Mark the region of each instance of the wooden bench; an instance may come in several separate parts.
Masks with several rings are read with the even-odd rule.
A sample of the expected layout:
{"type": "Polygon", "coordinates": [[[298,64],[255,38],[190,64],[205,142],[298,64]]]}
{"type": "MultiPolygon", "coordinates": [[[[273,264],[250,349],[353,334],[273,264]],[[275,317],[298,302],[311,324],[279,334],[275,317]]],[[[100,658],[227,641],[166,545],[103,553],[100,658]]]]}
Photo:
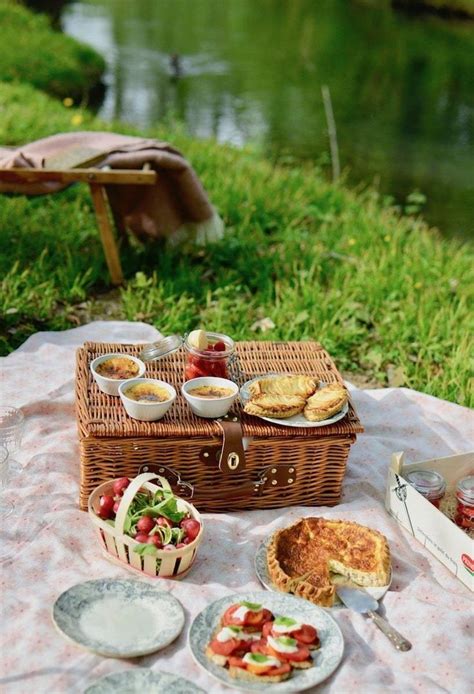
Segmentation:
{"type": "MultiPolygon", "coordinates": [[[[123,276],[116,236],[110,218],[106,185],[155,185],[158,174],[145,166],[142,170],[85,168],[64,170],[58,169],[13,168],[7,169],[0,169],[0,181],[11,183],[37,183],[47,181],[65,183],[69,184],[78,182],[87,183],[90,189],[105,257],[112,283],[117,286],[123,283],[123,276]]],[[[114,216],[114,222],[118,234],[124,242],[127,237],[125,228],[121,219],[114,216]]]]}

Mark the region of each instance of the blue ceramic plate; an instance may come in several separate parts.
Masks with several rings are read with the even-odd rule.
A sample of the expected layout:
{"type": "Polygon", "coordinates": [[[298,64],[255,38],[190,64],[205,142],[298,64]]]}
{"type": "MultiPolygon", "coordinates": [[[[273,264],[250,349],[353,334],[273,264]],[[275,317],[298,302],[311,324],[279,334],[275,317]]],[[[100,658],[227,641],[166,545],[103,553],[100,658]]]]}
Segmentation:
{"type": "Polygon", "coordinates": [[[64,636],[83,648],[104,656],[122,658],[138,657],[154,652],[170,644],[180,633],[184,625],[184,613],[181,604],[172,596],[148,583],[132,580],[100,579],[77,584],[60,595],[53,607],[53,622],[64,636]]]}
{"type": "Polygon", "coordinates": [[[279,694],[286,694],[305,690],[320,683],[332,674],[342,659],[344,646],[342,633],[335,619],[326,611],[304,600],[287,594],[258,591],[231,595],[216,601],[203,610],[193,621],[189,634],[189,644],[195,660],[211,675],[218,680],[236,689],[255,692],[270,691],[279,694]],[[205,650],[219,624],[222,615],[229,606],[242,600],[262,604],[276,615],[288,616],[315,627],[318,631],[321,643],[320,649],[312,652],[314,666],[305,670],[294,670],[288,680],[273,684],[240,680],[230,676],[227,669],[217,665],[207,658],[205,650]]]}
{"type": "Polygon", "coordinates": [[[86,690],[84,694],[205,694],[203,690],[184,678],[172,674],[141,668],[136,668],[107,675],[98,680],[86,690]]]}

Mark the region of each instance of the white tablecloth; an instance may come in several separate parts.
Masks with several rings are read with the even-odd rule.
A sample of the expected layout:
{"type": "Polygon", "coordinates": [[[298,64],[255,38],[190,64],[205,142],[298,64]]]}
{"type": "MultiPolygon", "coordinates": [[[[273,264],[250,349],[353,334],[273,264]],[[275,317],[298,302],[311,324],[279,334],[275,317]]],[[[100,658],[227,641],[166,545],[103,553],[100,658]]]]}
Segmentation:
{"type": "Polygon", "coordinates": [[[102,557],[87,514],[78,510],[79,455],[74,410],[74,376],[75,348],[87,340],[114,342],[145,342],[158,337],[156,330],[141,323],[99,322],[60,333],[38,333],[27,340],[16,352],[0,360],[0,402],[24,408],[27,424],[21,456],[25,471],[11,481],[4,496],[13,501],[20,515],[8,519],[2,531],[2,544],[20,528],[21,536],[13,558],[1,563],[0,686],[1,693],[76,694],[104,674],[138,666],[182,674],[211,693],[231,691],[221,686],[195,664],[186,644],[188,628],[194,616],[211,601],[233,592],[260,589],[253,567],[255,548],[275,528],[306,514],[354,520],[382,531],[389,539],[393,560],[393,583],[383,602],[388,619],[415,645],[409,653],[398,653],[370,621],[343,608],[333,612],[345,637],[345,656],[338,670],[317,690],[323,692],[446,692],[462,694],[474,691],[472,664],[472,600],[470,592],[437,560],[390,518],[383,508],[384,485],[391,452],[404,449],[410,462],[472,449],[473,417],[469,410],[408,389],[352,390],[354,401],[366,429],[351,450],[341,505],[334,508],[301,508],[205,515],[206,535],[193,570],[183,582],[161,581],[159,587],[168,590],[180,600],[186,611],[186,626],[178,641],[159,653],[132,661],[121,661],[95,656],[67,642],[53,627],[50,611],[57,596],[73,584],[96,577],[135,577],[102,557]]]}

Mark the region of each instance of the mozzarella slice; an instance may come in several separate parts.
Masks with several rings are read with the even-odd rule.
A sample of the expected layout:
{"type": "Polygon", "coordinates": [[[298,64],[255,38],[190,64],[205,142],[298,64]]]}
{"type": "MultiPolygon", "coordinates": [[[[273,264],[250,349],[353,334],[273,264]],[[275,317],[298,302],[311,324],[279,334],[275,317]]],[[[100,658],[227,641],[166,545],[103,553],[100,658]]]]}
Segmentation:
{"type": "Polygon", "coordinates": [[[274,650],[280,653],[290,654],[298,651],[299,649],[296,640],[286,637],[279,637],[275,638],[268,636],[267,640],[270,647],[274,650]]]}
{"type": "Polygon", "coordinates": [[[239,605],[239,607],[233,613],[232,617],[237,619],[240,621],[244,621],[246,617],[249,612],[260,612],[263,606],[259,605],[250,603],[244,603],[239,605]]]}
{"type": "Polygon", "coordinates": [[[247,633],[242,629],[238,627],[233,627],[231,626],[222,628],[216,637],[216,640],[220,642],[226,642],[232,639],[237,639],[241,641],[255,641],[261,638],[261,633],[247,633]]]}
{"type": "Polygon", "coordinates": [[[299,622],[291,618],[281,617],[277,617],[274,622],[272,628],[273,633],[278,634],[288,634],[301,629],[303,625],[299,622]]]}

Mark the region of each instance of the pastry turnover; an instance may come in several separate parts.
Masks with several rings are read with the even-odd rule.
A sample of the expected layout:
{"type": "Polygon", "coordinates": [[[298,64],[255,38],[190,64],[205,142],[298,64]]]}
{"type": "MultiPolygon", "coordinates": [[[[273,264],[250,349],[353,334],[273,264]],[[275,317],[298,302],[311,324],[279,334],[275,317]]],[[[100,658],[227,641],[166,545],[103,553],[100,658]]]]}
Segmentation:
{"type": "Polygon", "coordinates": [[[245,405],[244,410],[247,414],[280,419],[286,419],[302,412],[306,403],[305,399],[296,395],[269,395],[263,394],[252,397],[245,405]]]}
{"type": "Polygon", "coordinates": [[[346,389],[341,384],[333,383],[320,389],[307,400],[304,410],[304,417],[310,421],[322,421],[329,418],[341,410],[348,400],[346,389]]]}
{"type": "Polygon", "coordinates": [[[263,394],[291,396],[298,396],[305,399],[305,400],[315,392],[318,386],[317,380],[309,376],[301,375],[288,375],[261,379],[250,384],[249,391],[252,397],[263,394]]]}
{"type": "Polygon", "coordinates": [[[333,573],[343,577],[347,580],[360,586],[386,586],[390,580],[391,565],[389,548],[386,538],[378,532],[353,522],[312,517],[299,520],[288,528],[276,532],[273,536],[267,551],[268,568],[272,581],[280,590],[305,598],[318,605],[331,606],[335,603],[335,584],[342,581],[332,580],[333,573]]]}

